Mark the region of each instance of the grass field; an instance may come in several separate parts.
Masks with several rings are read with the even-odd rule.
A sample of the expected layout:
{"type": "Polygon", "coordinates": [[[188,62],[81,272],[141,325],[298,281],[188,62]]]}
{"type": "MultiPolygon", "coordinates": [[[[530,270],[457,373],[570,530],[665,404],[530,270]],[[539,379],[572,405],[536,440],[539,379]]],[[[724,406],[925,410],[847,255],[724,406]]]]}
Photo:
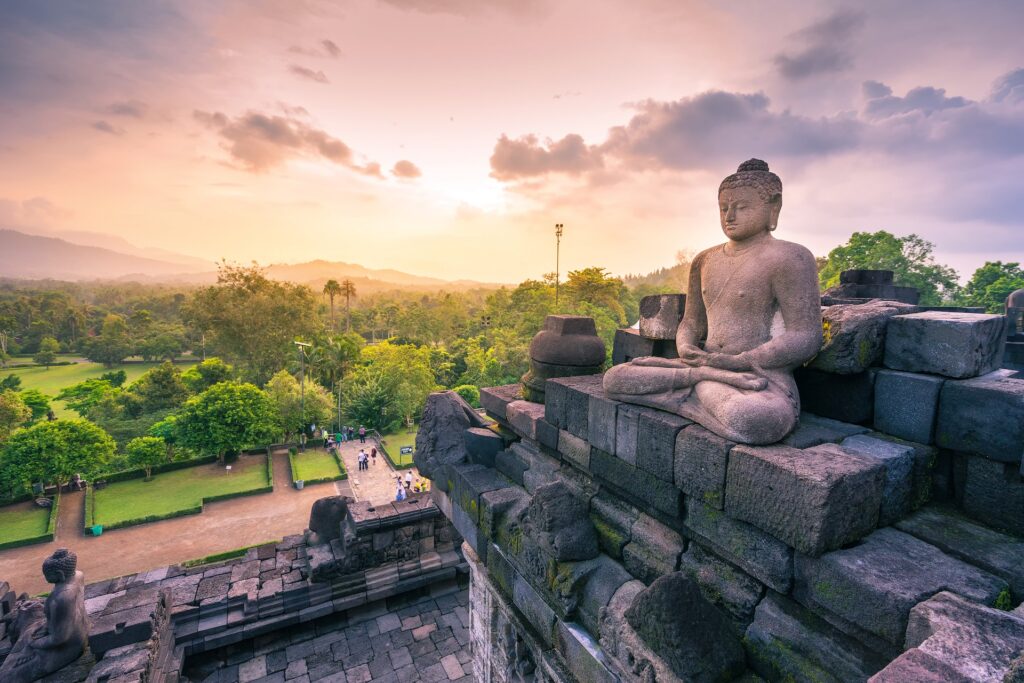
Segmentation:
{"type": "Polygon", "coordinates": [[[30,502],[24,502],[0,508],[0,544],[39,536],[47,532],[50,510],[45,508],[41,508],[30,502]]]}
{"type": "Polygon", "coordinates": [[[151,481],[136,479],[112,483],[95,493],[95,524],[109,526],[122,522],[154,516],[164,516],[201,505],[203,498],[258,489],[268,485],[266,458],[257,456],[246,456],[235,461],[230,472],[218,464],[202,465],[155,475],[151,481]]]}
{"type": "MultiPolygon", "coordinates": [[[[5,377],[9,374],[14,374],[22,379],[21,389],[36,389],[53,398],[64,388],[111,371],[124,370],[127,376],[126,384],[132,382],[149,369],[160,364],[155,362],[147,362],[132,363],[106,368],[102,364],[86,361],[71,365],[50,367],[12,368],[0,368],[0,377],[5,377]]],[[[53,401],[52,406],[57,417],[78,417],[76,413],[68,408],[63,401],[53,401]]],[[[184,369],[187,365],[178,364],[184,369]]]]}
{"type": "Polygon", "coordinates": [[[416,427],[411,432],[402,427],[397,432],[381,435],[388,453],[396,464],[400,466],[412,463],[413,459],[412,454],[401,455],[401,447],[414,447],[417,433],[416,427]]]}
{"type": "Polygon", "coordinates": [[[296,470],[293,474],[293,479],[309,481],[336,477],[343,474],[334,457],[325,451],[321,450],[308,450],[304,452],[298,452],[291,458],[296,470]]]}

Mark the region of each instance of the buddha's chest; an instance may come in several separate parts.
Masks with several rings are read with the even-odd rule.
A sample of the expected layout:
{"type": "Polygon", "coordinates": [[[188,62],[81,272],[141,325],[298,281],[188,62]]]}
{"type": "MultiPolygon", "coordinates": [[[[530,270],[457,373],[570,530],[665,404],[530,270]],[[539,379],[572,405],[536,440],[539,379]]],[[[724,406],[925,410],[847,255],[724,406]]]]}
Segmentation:
{"type": "Polygon", "coordinates": [[[731,258],[720,254],[715,258],[708,259],[701,271],[701,295],[707,310],[726,308],[748,311],[757,310],[764,310],[772,306],[774,299],[770,278],[764,271],[763,264],[759,264],[755,254],[731,258]]]}

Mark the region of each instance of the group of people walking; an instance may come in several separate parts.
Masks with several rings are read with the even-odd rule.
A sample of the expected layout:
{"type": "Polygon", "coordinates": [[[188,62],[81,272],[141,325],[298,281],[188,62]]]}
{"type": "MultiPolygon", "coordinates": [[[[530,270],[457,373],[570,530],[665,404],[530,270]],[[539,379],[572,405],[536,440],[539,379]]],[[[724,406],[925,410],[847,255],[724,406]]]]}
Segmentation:
{"type": "Polygon", "coordinates": [[[368,470],[371,459],[373,464],[375,467],[377,460],[377,451],[376,447],[373,447],[368,455],[361,447],[357,457],[358,466],[359,470],[368,470]]]}
{"type": "Polygon", "coordinates": [[[411,470],[405,473],[404,481],[402,475],[396,475],[396,481],[397,487],[395,501],[402,501],[406,499],[410,493],[415,493],[426,492],[430,490],[429,480],[425,478],[414,477],[411,470]]]}

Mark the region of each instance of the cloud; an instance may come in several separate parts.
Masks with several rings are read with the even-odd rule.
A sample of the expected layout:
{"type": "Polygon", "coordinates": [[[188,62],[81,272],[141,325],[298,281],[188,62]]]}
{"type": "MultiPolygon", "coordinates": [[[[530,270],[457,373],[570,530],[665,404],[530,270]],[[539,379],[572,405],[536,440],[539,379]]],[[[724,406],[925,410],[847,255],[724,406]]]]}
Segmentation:
{"type": "Polygon", "coordinates": [[[429,14],[448,14],[464,16],[473,16],[491,12],[495,12],[522,17],[531,15],[535,15],[544,11],[546,3],[542,0],[459,0],[379,0],[384,4],[389,5],[399,10],[429,14]]]}
{"type": "Polygon", "coordinates": [[[805,46],[795,52],[782,52],[775,55],[773,61],[778,71],[786,80],[795,81],[818,75],[841,72],[851,67],[853,60],[849,44],[853,36],[862,26],[865,18],[863,13],[849,10],[839,10],[827,18],[806,27],[791,36],[796,42],[802,42],[805,46]]]}
{"type": "Polygon", "coordinates": [[[306,156],[319,157],[366,175],[383,178],[379,164],[372,162],[364,164],[357,163],[350,147],[340,140],[293,116],[268,115],[253,110],[232,119],[220,112],[194,111],[194,119],[206,127],[218,133],[231,157],[245,169],[254,172],[262,172],[285,163],[288,159],[306,156]]]}
{"type": "Polygon", "coordinates": [[[865,91],[869,98],[865,107],[865,113],[868,118],[875,119],[881,119],[914,112],[920,112],[926,115],[946,109],[964,107],[968,105],[969,101],[962,97],[946,97],[945,89],[925,86],[911,89],[904,97],[892,96],[892,90],[883,84],[873,82],[877,87],[872,88],[873,92],[881,93],[887,91],[886,94],[872,97],[865,91]]]}
{"type": "Polygon", "coordinates": [[[105,113],[115,116],[135,118],[139,119],[143,118],[146,110],[146,105],[142,102],[135,100],[115,102],[111,104],[104,109],[105,113]]]}
{"type": "Polygon", "coordinates": [[[292,64],[288,67],[289,72],[301,78],[319,83],[325,84],[329,82],[327,77],[323,71],[311,69],[300,65],[292,64]]]}
{"type": "Polygon", "coordinates": [[[1002,102],[1019,103],[1024,102],[1024,68],[1019,68],[1002,76],[994,83],[990,99],[994,102],[1002,102]]]}
{"type": "Polygon", "coordinates": [[[293,45],[288,48],[288,52],[301,55],[320,58],[329,58],[336,59],[340,57],[343,53],[339,46],[333,41],[329,39],[324,39],[318,42],[316,47],[309,48],[299,45],[293,45]]]}
{"type": "Polygon", "coordinates": [[[547,140],[543,145],[535,135],[529,135],[513,140],[504,135],[500,137],[490,158],[492,176],[500,180],[514,180],[527,177],[543,175],[550,172],[558,172],[577,175],[585,171],[599,169],[603,163],[600,151],[593,147],[588,147],[579,134],[570,134],[557,141],[547,140]]]}
{"type": "Polygon", "coordinates": [[[422,174],[421,170],[412,162],[407,160],[399,160],[394,166],[391,171],[394,176],[405,179],[411,179],[420,177],[422,174]]]}
{"type": "Polygon", "coordinates": [[[108,134],[115,135],[121,135],[124,131],[111,125],[110,123],[104,120],[100,120],[91,124],[91,127],[96,130],[108,134]]]}
{"type": "Polygon", "coordinates": [[[323,39],[321,44],[328,55],[333,58],[337,58],[341,56],[342,52],[338,45],[331,40],[327,39],[323,39]]]}
{"type": "Polygon", "coordinates": [[[890,87],[878,81],[869,80],[862,83],[862,94],[867,99],[872,99],[879,98],[891,95],[893,91],[890,87]]]}

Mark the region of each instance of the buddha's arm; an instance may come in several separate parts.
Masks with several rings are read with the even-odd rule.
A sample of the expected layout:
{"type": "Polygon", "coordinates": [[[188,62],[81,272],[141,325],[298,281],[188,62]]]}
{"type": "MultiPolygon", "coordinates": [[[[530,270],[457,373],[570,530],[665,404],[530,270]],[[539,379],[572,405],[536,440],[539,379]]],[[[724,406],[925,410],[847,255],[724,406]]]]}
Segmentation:
{"type": "Polygon", "coordinates": [[[677,329],[676,340],[677,349],[681,358],[687,349],[699,349],[699,342],[707,337],[708,326],[706,309],[703,299],[701,285],[701,273],[705,255],[701,253],[692,262],[690,270],[684,316],[677,329]]]}
{"type": "Polygon", "coordinates": [[[815,262],[809,251],[800,247],[773,271],[771,283],[786,329],[784,333],[755,348],[739,355],[751,364],[761,368],[795,368],[812,358],[822,346],[822,328],[820,308],[820,297],[815,262]]]}

